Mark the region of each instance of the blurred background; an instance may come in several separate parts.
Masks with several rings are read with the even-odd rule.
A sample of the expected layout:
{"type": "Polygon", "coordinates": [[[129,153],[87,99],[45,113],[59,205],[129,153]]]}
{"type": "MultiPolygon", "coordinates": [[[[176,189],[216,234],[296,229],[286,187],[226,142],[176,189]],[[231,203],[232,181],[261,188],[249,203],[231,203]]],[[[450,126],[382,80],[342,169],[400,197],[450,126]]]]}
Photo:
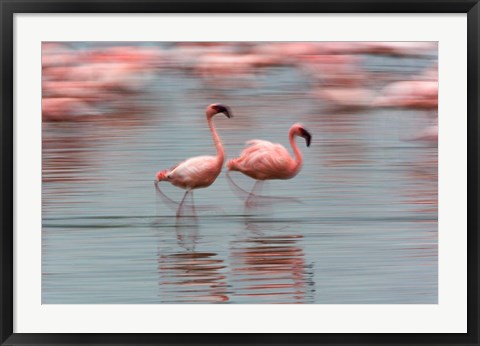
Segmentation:
{"type": "MultiPolygon", "coordinates": [[[[432,42],[133,42],[46,42],[42,44],[43,181],[42,186],[42,303],[363,303],[438,303],[437,183],[438,179],[438,101],[437,44],[432,42]],[[211,102],[230,105],[234,118],[219,116],[213,118],[229,159],[239,155],[248,139],[263,139],[283,144],[289,151],[288,130],[293,123],[302,122],[313,136],[311,147],[297,140],[304,157],[303,170],[292,180],[267,181],[260,195],[272,197],[259,200],[253,208],[245,205],[246,193],[229,182],[224,171],[210,188],[195,191],[195,211],[191,207],[183,218],[175,218],[176,207],[168,198],[178,203],[185,192],[167,183],[159,183],[163,196],[154,189],[155,173],[195,155],[215,155],[215,150],[205,117],[205,109],[211,102]]],[[[234,171],[230,177],[243,190],[250,191],[255,181],[234,171]]]]}

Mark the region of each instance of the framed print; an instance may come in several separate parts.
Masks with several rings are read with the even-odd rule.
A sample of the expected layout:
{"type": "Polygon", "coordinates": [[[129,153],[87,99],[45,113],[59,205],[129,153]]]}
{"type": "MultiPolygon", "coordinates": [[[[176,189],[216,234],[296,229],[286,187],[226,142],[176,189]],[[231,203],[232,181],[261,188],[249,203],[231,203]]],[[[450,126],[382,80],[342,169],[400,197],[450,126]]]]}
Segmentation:
{"type": "Polygon", "coordinates": [[[2,308],[1,341],[3,345],[42,344],[427,344],[478,345],[478,32],[478,1],[404,2],[375,1],[249,2],[83,1],[2,1],[2,308]]]}

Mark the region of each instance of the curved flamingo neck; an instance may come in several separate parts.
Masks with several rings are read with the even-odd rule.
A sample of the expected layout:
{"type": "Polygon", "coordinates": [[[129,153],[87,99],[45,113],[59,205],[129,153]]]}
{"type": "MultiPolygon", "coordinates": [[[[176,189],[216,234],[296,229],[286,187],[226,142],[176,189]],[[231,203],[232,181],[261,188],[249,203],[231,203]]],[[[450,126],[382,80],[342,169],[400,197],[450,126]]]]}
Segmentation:
{"type": "Polygon", "coordinates": [[[302,165],[303,161],[303,157],[301,152],[295,140],[295,134],[296,136],[294,129],[291,129],[289,133],[289,141],[294,153],[294,163],[292,167],[292,173],[296,174],[300,169],[302,165]]]}
{"type": "Polygon", "coordinates": [[[217,153],[217,162],[221,168],[222,164],[223,166],[224,158],[224,151],[222,143],[220,138],[213,123],[213,117],[211,116],[207,118],[208,120],[208,124],[213,138],[217,153]]]}

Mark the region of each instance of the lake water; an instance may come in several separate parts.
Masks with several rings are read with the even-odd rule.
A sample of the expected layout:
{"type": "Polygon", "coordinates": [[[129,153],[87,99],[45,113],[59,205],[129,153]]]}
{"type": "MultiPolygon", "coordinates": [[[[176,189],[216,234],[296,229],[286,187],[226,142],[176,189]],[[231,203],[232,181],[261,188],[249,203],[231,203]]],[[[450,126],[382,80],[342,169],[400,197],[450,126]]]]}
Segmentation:
{"type": "MultiPolygon", "coordinates": [[[[239,85],[227,90],[219,83],[207,83],[182,71],[168,70],[155,74],[141,95],[124,96],[129,108],[121,113],[85,122],[43,122],[43,219],[42,242],[42,303],[334,303],[438,303],[437,164],[437,143],[408,140],[431,122],[425,112],[405,109],[379,109],[335,110],[311,95],[311,86],[297,69],[288,66],[267,68],[260,74],[238,81],[239,85]],[[266,182],[260,195],[280,198],[260,197],[253,206],[245,207],[245,193],[230,184],[224,170],[213,185],[194,192],[195,211],[188,200],[183,218],[176,218],[175,209],[155,189],[153,182],[157,170],[168,168],[190,156],[216,154],[205,119],[204,108],[215,101],[231,106],[235,118],[229,119],[220,114],[213,119],[225,146],[227,159],[239,154],[246,140],[257,138],[281,143],[290,150],[286,134],[293,123],[302,122],[314,136],[308,149],[302,139],[297,139],[304,156],[302,171],[292,180],[266,182]]],[[[410,59],[369,57],[365,68],[396,69],[407,76],[422,69],[427,62],[420,58],[410,59]]],[[[163,193],[178,203],[184,192],[163,181],[159,186],[163,193]]],[[[255,181],[234,171],[229,177],[243,189],[249,192],[255,181]]]]}

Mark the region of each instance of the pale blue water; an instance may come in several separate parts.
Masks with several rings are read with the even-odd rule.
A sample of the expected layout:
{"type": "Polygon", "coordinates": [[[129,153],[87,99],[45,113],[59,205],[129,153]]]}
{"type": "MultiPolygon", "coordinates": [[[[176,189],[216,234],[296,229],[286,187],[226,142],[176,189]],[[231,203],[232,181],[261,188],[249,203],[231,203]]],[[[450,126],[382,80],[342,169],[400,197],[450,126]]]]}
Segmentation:
{"type": "MultiPolygon", "coordinates": [[[[437,144],[405,140],[430,123],[423,111],[368,109],[346,112],[329,110],[322,101],[311,97],[305,77],[292,67],[266,69],[245,86],[227,90],[216,84],[208,84],[181,71],[158,72],[142,96],[125,96],[132,108],[124,114],[97,121],[43,124],[43,176],[42,303],[198,303],[437,303],[438,272],[437,251],[437,144]],[[188,157],[215,153],[204,115],[204,108],[213,101],[230,105],[234,119],[217,116],[215,122],[229,159],[240,153],[246,139],[259,138],[281,143],[289,149],[287,134],[292,123],[302,122],[314,136],[309,149],[298,139],[304,158],[303,170],[292,180],[266,182],[261,195],[297,198],[283,203],[269,201],[253,208],[245,208],[243,201],[230,186],[224,172],[210,188],[194,191],[197,216],[176,219],[174,210],[160,198],[153,186],[155,171],[167,168],[188,157]]],[[[402,67],[402,58],[375,58],[367,61],[381,70],[383,64],[402,67]]],[[[165,194],[179,202],[184,191],[163,182],[160,187],[165,194]]],[[[426,60],[409,58],[405,73],[410,74],[426,65],[426,60]]],[[[252,189],[253,180],[233,172],[232,179],[246,190],[252,189]]]]}

